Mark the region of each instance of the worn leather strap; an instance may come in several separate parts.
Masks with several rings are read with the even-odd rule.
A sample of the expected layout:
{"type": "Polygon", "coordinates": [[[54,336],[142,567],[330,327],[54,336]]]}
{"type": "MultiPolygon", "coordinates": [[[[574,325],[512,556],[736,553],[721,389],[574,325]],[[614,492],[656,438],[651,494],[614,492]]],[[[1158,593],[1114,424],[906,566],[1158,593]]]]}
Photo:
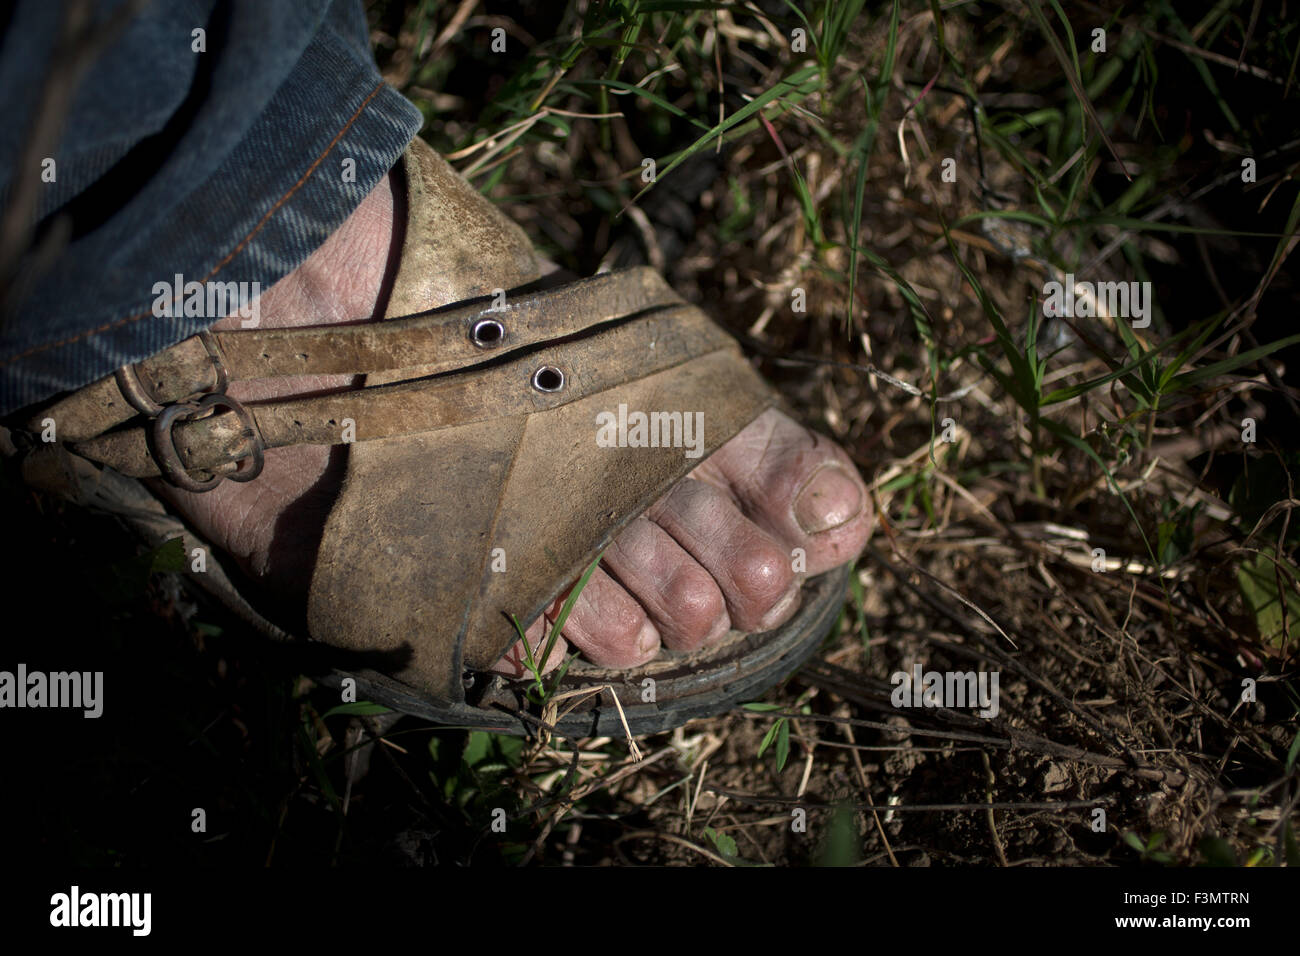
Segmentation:
{"type": "MultiPolygon", "coordinates": [[[[501,363],[447,375],[304,398],[247,405],[257,432],[252,435],[237,412],[227,411],[173,425],[170,435],[181,461],[189,472],[217,473],[252,455],[256,447],[272,448],[301,444],[345,444],[436,430],[564,405],[628,380],[678,365],[691,359],[734,344],[732,339],[695,307],[681,305],[652,310],[622,324],[544,348],[501,363]],[[543,368],[564,379],[562,388],[545,392],[533,382],[543,368]]],[[[131,477],[155,477],[161,474],[150,428],[138,426],[75,443],[73,451],[131,477]]],[[[571,297],[559,289],[560,301],[571,301],[571,297]]],[[[616,289],[617,282],[604,282],[604,289],[616,289]]]]}
{"type": "MultiPolygon", "coordinates": [[[[220,332],[212,333],[207,348],[199,337],[190,338],[128,368],[128,373],[158,406],[180,401],[213,389],[217,362],[230,381],[315,374],[365,374],[418,368],[425,375],[471,367],[506,352],[561,338],[644,309],[670,305],[682,301],[656,272],[645,267],[600,275],[556,289],[508,297],[498,308],[496,297],[378,323],[220,332]]],[[[114,374],[43,409],[32,423],[53,417],[64,441],[82,442],[133,418],[139,410],[122,388],[122,376],[114,374]]]]}

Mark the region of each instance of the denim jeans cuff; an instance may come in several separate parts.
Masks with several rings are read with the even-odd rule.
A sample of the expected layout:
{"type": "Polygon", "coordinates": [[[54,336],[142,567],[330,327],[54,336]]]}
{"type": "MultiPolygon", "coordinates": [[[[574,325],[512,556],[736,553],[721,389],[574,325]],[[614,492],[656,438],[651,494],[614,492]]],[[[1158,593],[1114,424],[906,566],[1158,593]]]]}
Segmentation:
{"type": "MultiPolygon", "coordinates": [[[[157,316],[155,285],[181,275],[186,281],[258,284],[263,292],[299,265],[338,228],[397,161],[423,122],[420,111],[380,79],[368,52],[326,22],[258,118],[212,174],[165,195],[127,204],[118,218],[81,242],[73,242],[36,285],[23,310],[42,309],[42,321],[7,330],[0,348],[0,415],[98,380],[126,362],[137,361],[208,327],[222,315],[157,316]],[[106,249],[104,231],[118,238],[106,249]]],[[[159,183],[149,183],[143,192],[159,193],[159,183]]]]}

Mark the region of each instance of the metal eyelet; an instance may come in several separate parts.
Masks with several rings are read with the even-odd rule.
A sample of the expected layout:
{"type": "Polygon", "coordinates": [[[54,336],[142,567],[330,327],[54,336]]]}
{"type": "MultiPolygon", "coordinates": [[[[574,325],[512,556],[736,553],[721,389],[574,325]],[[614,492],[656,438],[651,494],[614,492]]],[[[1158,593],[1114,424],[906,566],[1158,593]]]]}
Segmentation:
{"type": "Polygon", "coordinates": [[[533,388],[544,393],[553,393],[561,391],[565,387],[566,378],[562,370],[554,366],[540,366],[533,374],[531,382],[533,388]]]}
{"type": "Polygon", "coordinates": [[[485,349],[494,348],[501,344],[505,337],[505,325],[496,319],[481,319],[475,322],[470,332],[470,339],[477,347],[485,349]]]}
{"type": "Polygon", "coordinates": [[[264,445],[251,414],[239,401],[224,395],[210,393],[197,403],[174,404],[166,407],[153,421],[152,434],[154,455],[163,478],[176,487],[198,493],[212,490],[225,478],[241,482],[250,481],[260,474],[264,465],[264,445]],[[241,464],[238,470],[230,474],[215,474],[202,482],[190,476],[181,460],[173,440],[172,429],[176,420],[189,421],[199,417],[209,410],[223,408],[235,412],[244,426],[243,436],[252,440],[251,462],[246,468],[241,464]]]}

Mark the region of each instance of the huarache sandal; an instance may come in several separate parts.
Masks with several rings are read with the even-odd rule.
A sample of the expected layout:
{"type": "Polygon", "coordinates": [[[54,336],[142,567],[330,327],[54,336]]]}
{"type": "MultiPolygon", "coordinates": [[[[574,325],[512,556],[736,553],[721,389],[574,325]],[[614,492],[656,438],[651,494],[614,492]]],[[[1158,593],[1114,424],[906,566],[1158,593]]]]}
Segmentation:
{"type": "MultiPolygon", "coordinates": [[[[539,266],[527,238],[418,138],[404,156],[409,217],[386,322],[352,325],[201,333],[52,403],[30,418],[26,431],[38,434],[43,418],[57,420],[58,445],[27,440],[22,469],[28,481],[123,515],[153,544],[183,535],[186,549],[207,548],[207,568],[191,577],[269,636],[290,637],[247,602],[219,556],[135,479],[157,477],[194,492],[259,476],[265,449],[302,443],[348,446],[345,481],[328,517],[307,596],[308,637],[379,663],[347,671],[358,679],[358,696],[435,721],[512,733],[535,730],[542,713],[526,694],[527,684],[487,672],[518,639],[509,615],[526,624],[539,617],[629,522],[658,499],[698,462],[679,443],[597,442],[598,414],[619,409],[661,410],[670,435],[674,413],[703,413],[702,454],[710,454],[780,399],[748,364],[732,338],[646,268],[630,269],[548,289],[538,288],[539,266]],[[338,372],[366,375],[364,387],[317,396],[246,404],[224,394],[230,381],[338,372]],[[470,295],[453,306],[418,311],[450,273],[470,295]]],[[[617,672],[577,660],[558,678],[553,694],[584,687],[605,688],[569,697],[546,721],[564,735],[658,732],[751,699],[795,670],[826,636],[840,608],[850,569],[844,566],[805,582],[800,611],[781,628],[764,634],[732,633],[703,651],[661,655],[645,667],[617,672]]]]}

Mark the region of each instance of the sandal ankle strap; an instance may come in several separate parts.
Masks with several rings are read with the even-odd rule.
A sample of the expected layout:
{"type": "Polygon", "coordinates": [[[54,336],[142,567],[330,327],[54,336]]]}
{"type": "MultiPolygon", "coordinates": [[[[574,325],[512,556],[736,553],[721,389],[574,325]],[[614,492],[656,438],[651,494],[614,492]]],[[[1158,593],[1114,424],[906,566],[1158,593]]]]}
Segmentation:
{"type": "Polygon", "coordinates": [[[196,492],[212,490],[225,478],[248,481],[260,474],[264,449],[299,444],[345,444],[429,431],[567,404],[626,379],[627,370],[608,356],[626,357],[645,376],[734,343],[721,329],[680,298],[653,269],[638,267],[513,297],[503,306],[492,296],[385,322],[336,326],[202,333],[73,393],[32,417],[28,430],[39,431],[39,422],[53,417],[59,437],[74,452],[132,477],[161,477],[177,487],[196,492]],[[305,398],[244,404],[224,394],[229,382],[312,374],[359,374],[418,370],[418,377],[305,398]]]}

